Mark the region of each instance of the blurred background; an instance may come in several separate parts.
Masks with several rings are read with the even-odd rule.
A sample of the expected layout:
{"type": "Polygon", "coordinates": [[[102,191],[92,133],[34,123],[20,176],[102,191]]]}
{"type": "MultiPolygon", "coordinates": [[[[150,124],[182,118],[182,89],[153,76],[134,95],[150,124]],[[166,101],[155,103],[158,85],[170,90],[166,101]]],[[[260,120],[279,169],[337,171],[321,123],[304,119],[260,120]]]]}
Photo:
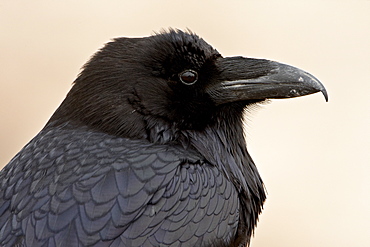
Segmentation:
{"type": "Polygon", "coordinates": [[[142,1],[45,1],[15,1],[0,2],[0,167],[4,166],[29,140],[38,133],[64,98],[81,67],[95,51],[112,38],[121,36],[134,37],[147,36],[169,27],[184,29],[189,28],[215,47],[224,56],[239,55],[270,59],[293,65],[310,72],[322,81],[329,93],[329,102],[325,104],[324,97],[320,94],[286,100],[276,100],[247,114],[247,141],[249,150],[259,169],[268,191],[268,197],[252,242],[252,247],[272,246],[276,247],[337,246],[370,247],[370,34],[370,1],[192,1],[142,1]]]}

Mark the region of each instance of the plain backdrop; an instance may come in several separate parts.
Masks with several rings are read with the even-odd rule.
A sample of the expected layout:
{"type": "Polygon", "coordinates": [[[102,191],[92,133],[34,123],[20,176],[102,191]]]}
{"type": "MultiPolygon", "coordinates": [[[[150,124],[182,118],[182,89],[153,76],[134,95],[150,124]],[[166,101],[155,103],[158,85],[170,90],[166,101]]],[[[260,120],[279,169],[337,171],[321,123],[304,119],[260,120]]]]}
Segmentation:
{"type": "Polygon", "coordinates": [[[295,99],[275,100],[246,115],[246,132],[248,148],[258,167],[268,192],[268,197],[252,242],[252,247],[296,247],[321,246],[370,247],[370,102],[370,1],[213,1],[148,1],[45,1],[0,1],[0,167],[4,166],[31,138],[37,134],[64,98],[81,67],[97,49],[112,38],[121,36],[134,37],[146,36],[170,27],[184,29],[189,28],[215,47],[224,56],[239,55],[271,59],[296,66],[310,72],[322,81],[329,93],[329,102],[325,103],[323,95],[317,94],[295,99]]]}

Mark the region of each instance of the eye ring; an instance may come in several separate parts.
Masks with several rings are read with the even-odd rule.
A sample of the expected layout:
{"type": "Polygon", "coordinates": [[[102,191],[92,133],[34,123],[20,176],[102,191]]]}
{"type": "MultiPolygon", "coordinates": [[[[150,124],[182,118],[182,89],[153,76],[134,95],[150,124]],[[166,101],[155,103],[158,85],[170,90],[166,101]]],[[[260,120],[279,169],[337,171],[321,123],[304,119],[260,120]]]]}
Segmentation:
{"type": "Polygon", "coordinates": [[[196,71],[189,69],[178,74],[180,80],[183,84],[188,85],[192,85],[196,83],[198,79],[198,73],[196,71]]]}

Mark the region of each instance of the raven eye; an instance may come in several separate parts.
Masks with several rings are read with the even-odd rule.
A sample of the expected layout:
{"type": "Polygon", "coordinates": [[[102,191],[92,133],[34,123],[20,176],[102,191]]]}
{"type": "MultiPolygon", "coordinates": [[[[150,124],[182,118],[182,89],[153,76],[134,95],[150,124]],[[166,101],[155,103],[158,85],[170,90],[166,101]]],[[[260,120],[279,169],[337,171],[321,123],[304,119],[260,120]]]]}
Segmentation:
{"type": "Polygon", "coordinates": [[[197,81],[198,77],[198,75],[196,71],[190,70],[185,70],[179,74],[179,79],[180,77],[181,82],[187,85],[192,85],[197,81]]]}

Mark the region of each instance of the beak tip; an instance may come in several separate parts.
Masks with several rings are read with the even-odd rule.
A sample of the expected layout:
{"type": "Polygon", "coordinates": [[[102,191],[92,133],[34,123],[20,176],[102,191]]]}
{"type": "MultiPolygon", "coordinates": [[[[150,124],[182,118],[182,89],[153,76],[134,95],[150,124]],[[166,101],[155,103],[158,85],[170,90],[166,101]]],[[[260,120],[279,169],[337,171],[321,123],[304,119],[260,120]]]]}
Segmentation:
{"type": "Polygon", "coordinates": [[[307,80],[298,80],[302,82],[305,81],[307,81],[307,84],[311,86],[311,87],[316,89],[317,91],[315,92],[321,92],[323,95],[327,103],[329,98],[327,91],[323,84],[315,77],[308,73],[300,70],[301,75],[300,79],[303,78],[307,78],[307,80]]]}
{"type": "Polygon", "coordinates": [[[318,91],[320,91],[323,95],[325,99],[326,102],[328,102],[329,98],[328,94],[326,89],[320,81],[315,78],[317,80],[315,80],[318,87],[318,91]]]}
{"type": "Polygon", "coordinates": [[[329,99],[328,94],[325,88],[320,91],[323,93],[323,94],[325,98],[325,99],[327,103],[329,99]]]}

